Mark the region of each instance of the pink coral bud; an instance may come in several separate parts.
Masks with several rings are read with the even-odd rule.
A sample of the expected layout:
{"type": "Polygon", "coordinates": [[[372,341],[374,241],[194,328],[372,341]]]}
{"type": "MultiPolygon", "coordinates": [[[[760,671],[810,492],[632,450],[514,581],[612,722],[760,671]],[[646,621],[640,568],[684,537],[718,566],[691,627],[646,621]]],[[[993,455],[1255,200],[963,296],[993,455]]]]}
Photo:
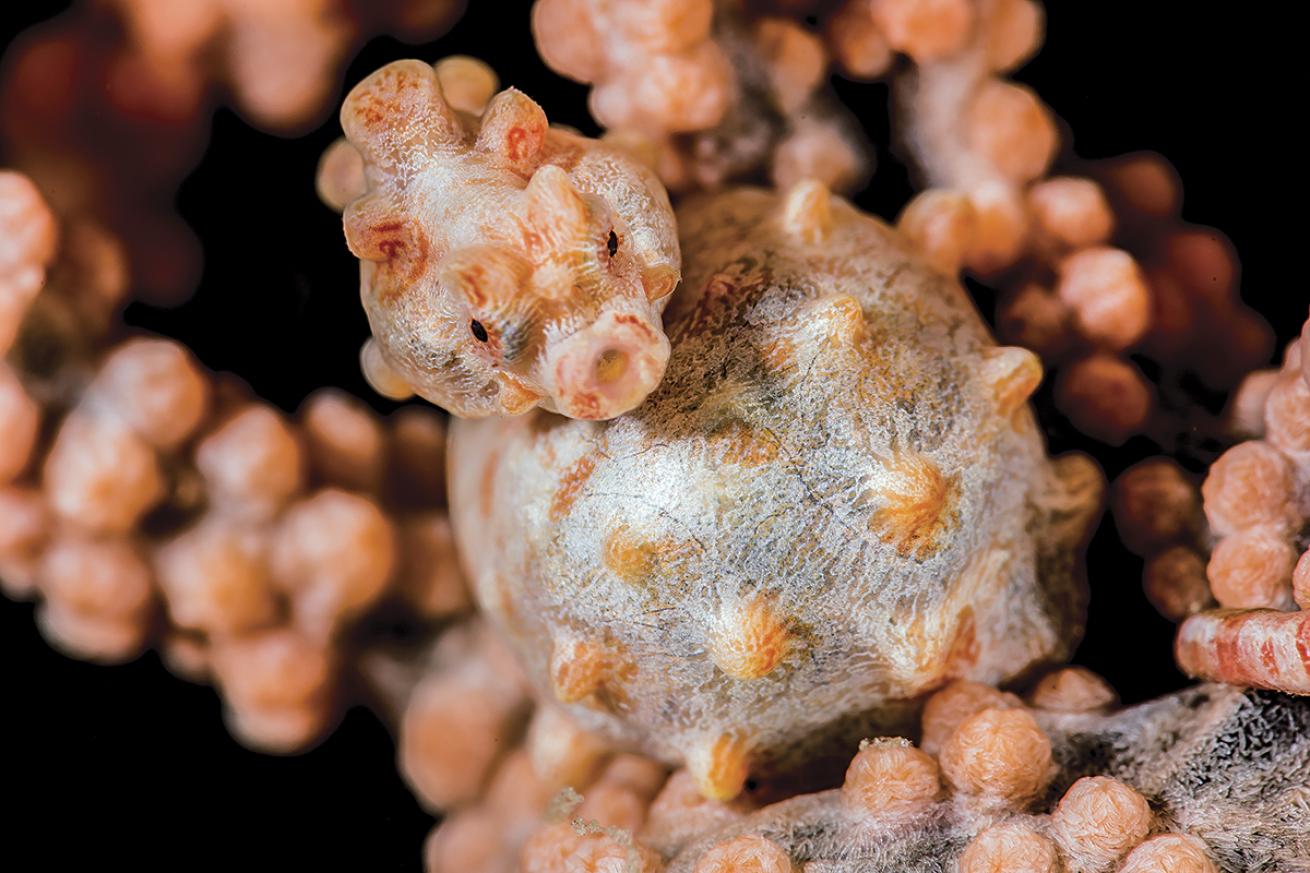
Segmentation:
{"type": "Polygon", "coordinates": [[[455,55],[443,58],[434,65],[445,98],[454,109],[472,114],[481,114],[499,87],[499,79],[491,67],[479,59],[468,56],[455,55]]]}
{"type": "Polygon", "coordinates": [[[4,280],[8,275],[23,268],[45,266],[53,260],[58,242],[58,228],[54,215],[35,185],[24,175],[11,171],[0,171],[0,281],[4,280]]]}
{"type": "Polygon", "coordinates": [[[212,682],[209,646],[201,635],[184,632],[172,632],[167,634],[161,642],[160,655],[165,667],[176,677],[197,684],[212,682]]]}
{"type": "Polygon", "coordinates": [[[665,866],[654,852],[639,845],[634,845],[626,835],[590,830],[579,832],[571,822],[559,822],[538,832],[524,846],[520,860],[520,873],[607,873],[620,870],[624,873],[659,873],[665,866]]]}
{"type": "Polygon", "coordinates": [[[943,747],[940,756],[941,769],[947,781],[957,793],[978,799],[989,805],[1022,806],[1045,787],[1052,775],[1051,741],[1027,711],[1022,709],[987,709],[964,720],[943,747]]]}
{"type": "Polygon", "coordinates": [[[1076,666],[1059,669],[1048,674],[1040,680],[1029,695],[1029,703],[1035,708],[1049,711],[1077,713],[1101,710],[1114,706],[1118,700],[1117,694],[1107,681],[1088,669],[1076,666]]]}
{"type": "Polygon", "coordinates": [[[1265,410],[1268,398],[1275,385],[1280,381],[1281,371],[1273,369],[1265,369],[1249,373],[1245,376],[1232,396],[1226,414],[1230,431],[1233,435],[1246,439],[1262,438],[1265,434],[1265,410]]]}
{"type": "Polygon", "coordinates": [[[1206,561],[1194,550],[1185,546],[1173,546],[1147,559],[1143,577],[1144,591],[1149,601],[1165,618],[1177,622],[1214,604],[1206,574],[1206,561]]]}
{"type": "Polygon", "coordinates": [[[1003,72],[1016,68],[1031,56],[1040,45],[1043,33],[1044,15],[1041,5],[1031,0],[999,0],[993,7],[986,26],[985,47],[988,64],[994,71],[1003,72]]]}
{"type": "Polygon", "coordinates": [[[1149,151],[1116,158],[1104,170],[1106,185],[1119,209],[1151,217],[1162,218],[1176,214],[1181,203],[1181,186],[1177,172],[1163,156],[1149,151]]]}
{"type": "Polygon", "coordinates": [[[140,437],[116,419],[76,410],[65,419],[46,458],[43,477],[47,498],[52,509],[62,520],[87,531],[108,534],[122,534],[131,530],[142,516],[163,497],[164,483],[154,450],[140,437]]]}
{"type": "Polygon", "coordinates": [[[991,826],[980,832],[967,846],[958,861],[958,873],[1059,873],[1062,868],[1058,850],[1051,840],[1022,823],[1005,823],[991,826]]]}
{"type": "Polygon", "coordinates": [[[868,80],[877,78],[889,69],[893,60],[892,48],[874,20],[868,0],[847,0],[828,21],[825,30],[825,38],[836,60],[845,74],[855,79],[868,80]]]}
{"type": "Polygon", "coordinates": [[[1058,373],[1055,388],[1055,404],[1081,432],[1112,445],[1119,445],[1145,426],[1154,408],[1155,398],[1151,387],[1142,374],[1132,363],[1106,353],[1096,353],[1075,361],[1058,373]]]}
{"type": "Polygon", "coordinates": [[[949,275],[957,273],[972,242],[975,220],[973,205],[967,196],[949,190],[931,189],[916,196],[906,207],[898,219],[897,227],[924,255],[936,267],[949,275]]]}
{"type": "Polygon", "coordinates": [[[723,118],[734,93],[735,77],[726,55],[717,43],[708,40],[676,54],[659,54],[651,56],[641,70],[597,84],[590,95],[589,106],[597,121],[607,127],[631,127],[648,132],[687,133],[711,128],[723,118]]]}
{"type": "Polygon", "coordinates": [[[941,59],[958,52],[965,47],[974,23],[974,5],[966,0],[871,0],[872,17],[893,48],[908,55],[920,64],[941,59]]]}
{"type": "Polygon", "coordinates": [[[415,689],[407,705],[400,725],[398,750],[401,773],[426,807],[440,811],[470,801],[479,795],[495,761],[507,747],[514,733],[521,698],[503,685],[489,683],[480,664],[453,671],[430,674],[415,689]]]}
{"type": "Polygon", "coordinates": [[[793,119],[789,131],[774,150],[770,173],[774,186],[780,189],[789,189],[806,180],[814,180],[832,189],[845,191],[854,189],[867,177],[868,161],[861,149],[844,130],[821,119],[801,114],[793,119]]]}
{"type": "Polygon", "coordinates": [[[740,797],[727,804],[708,799],[701,792],[695,778],[687,770],[678,770],[670,776],[648,811],[646,821],[639,835],[642,843],[667,855],[699,836],[719,830],[744,817],[754,806],[747,797],[740,797]]]}
{"type": "Polygon", "coordinates": [[[814,91],[821,83],[827,70],[827,61],[822,42],[806,29],[786,19],[778,18],[763,18],[755,23],[753,36],[767,70],[771,93],[776,106],[785,116],[797,112],[809,99],[814,91]]]}
{"type": "Polygon", "coordinates": [[[1063,850],[1082,868],[1098,869],[1115,861],[1145,838],[1151,828],[1152,814],[1146,799],[1129,785],[1109,777],[1094,776],[1079,779],[1068,789],[1052,814],[1052,832],[1063,850]]]}
{"type": "Polygon", "coordinates": [[[1028,232],[1029,221],[1023,200],[1010,184],[1002,182],[988,182],[969,191],[970,201],[974,207],[975,223],[973,238],[965,263],[968,268],[983,275],[995,274],[1011,266],[1021,255],[1028,232]]]}
{"type": "Polygon", "coordinates": [[[210,517],[158,549],[155,556],[155,566],[171,619],[181,628],[222,635],[244,633],[273,624],[280,617],[280,609],[266,571],[267,534],[261,530],[220,517],[210,517]]]}
{"type": "Polygon", "coordinates": [[[37,626],[42,634],[53,646],[78,659],[108,664],[117,664],[132,660],[143,650],[148,626],[141,620],[110,617],[79,611],[53,599],[39,605],[36,615],[37,626]]]}
{"type": "Polygon", "coordinates": [[[1243,530],[1224,538],[1214,548],[1206,570],[1215,599],[1225,608],[1288,608],[1292,603],[1291,580],[1298,554],[1279,531],[1264,527],[1243,530]]]}
{"type": "Polygon", "coordinates": [[[210,498],[217,506],[248,518],[259,520],[271,518],[302,488],[304,479],[302,449],[297,437],[281,415],[268,406],[253,403],[234,415],[202,440],[196,449],[195,461],[208,486],[210,498]]]}
{"type": "Polygon", "coordinates": [[[241,636],[214,639],[212,667],[228,704],[229,727],[244,742],[258,749],[274,752],[289,752],[302,748],[320,735],[326,725],[331,699],[331,685],[336,671],[335,654],[320,643],[294,630],[278,628],[241,636]]]}
{"type": "Polygon", "coordinates": [[[710,37],[713,13],[713,0],[627,0],[622,2],[615,23],[632,42],[651,52],[662,53],[677,52],[691,47],[710,37]]]}
{"type": "Polygon", "coordinates": [[[902,815],[921,810],[938,798],[942,791],[937,761],[904,739],[880,739],[864,744],[847,769],[842,789],[844,799],[849,807],[870,816],[887,815],[902,815]]]}
{"type": "MultiPolygon", "coordinates": [[[[1303,609],[1310,609],[1310,549],[1306,549],[1299,558],[1293,573],[1293,597],[1298,606],[1303,609]]],[[[3,546],[0,544],[0,554],[3,554],[3,546]]]]}
{"type": "Polygon", "coordinates": [[[445,457],[446,427],[443,419],[435,410],[414,406],[399,410],[391,419],[389,466],[390,499],[425,506],[440,506],[446,502],[445,457]]]}
{"type": "Polygon", "coordinates": [[[1196,227],[1173,232],[1165,241],[1165,253],[1169,268],[1189,292],[1216,307],[1221,307],[1234,299],[1237,281],[1237,258],[1231,242],[1220,232],[1212,228],[1196,227]]]}
{"type": "MultiPolygon", "coordinates": [[[[1302,353],[1300,356],[1300,374],[1303,381],[1310,386],[1310,353],[1302,353]]],[[[1310,349],[1310,319],[1304,325],[1300,337],[1300,346],[1303,350],[1310,349]]]]}
{"type": "Polygon", "coordinates": [[[1060,278],[1056,292],[1073,311],[1076,326],[1089,340],[1111,350],[1121,350],[1130,347],[1140,339],[1148,327],[1151,310],[1150,292],[1140,268],[1130,255],[1118,249],[1106,247],[1096,247],[1080,251],[1066,258],[1060,265],[1060,278]]]}
{"type": "Polygon", "coordinates": [[[1132,850],[1118,869],[1117,873],[1218,873],[1218,869],[1207,853],[1204,842],[1195,837],[1179,834],[1161,834],[1147,840],[1132,850]]]}
{"type": "Polygon", "coordinates": [[[532,28],[536,46],[544,62],[553,70],[576,81],[589,82],[597,80],[604,73],[606,62],[602,42],[592,26],[592,16],[589,0],[538,0],[532,7],[532,28]]]}
{"type": "Polygon", "coordinates": [[[526,743],[534,774],[545,784],[559,788],[568,786],[580,791],[586,788],[597,776],[608,748],[600,738],[580,728],[557,707],[544,705],[537,708],[528,731],[526,743]]]}
{"type": "Polygon", "coordinates": [[[207,412],[210,386],[190,354],[179,344],[165,340],[144,339],[129,341],[111,352],[98,373],[90,389],[96,399],[143,438],[159,449],[171,449],[191,436],[207,412]]]}
{"type": "Polygon", "coordinates": [[[443,819],[424,842],[424,873],[465,873],[469,871],[490,871],[502,868],[512,869],[503,859],[504,850],[504,828],[494,814],[484,809],[475,807],[459,811],[443,819]]]}
{"type": "Polygon", "coordinates": [[[954,732],[966,719],[986,709],[1009,707],[1018,708],[1023,706],[1022,701],[1014,695],[981,683],[964,680],[955,680],[930,697],[924,707],[921,718],[921,748],[930,755],[936,755],[954,732]]]}
{"type": "Polygon", "coordinates": [[[623,786],[606,783],[602,781],[592,786],[585,792],[583,802],[576,811],[576,817],[585,821],[602,827],[634,832],[639,829],[644,821],[650,799],[643,799],[631,790],[623,786]]]}
{"type": "Polygon", "coordinates": [[[1268,442],[1286,454],[1304,470],[1310,470],[1310,384],[1296,372],[1285,372],[1270,392],[1265,409],[1266,437],[1268,442]]]}
{"type": "Polygon", "coordinates": [[[46,598],[39,619],[42,630],[51,641],[75,656],[99,661],[116,662],[127,660],[139,654],[145,642],[149,608],[153,594],[149,569],[134,546],[123,540],[91,540],[63,536],[42,555],[39,573],[39,585],[46,598]]]}
{"type": "Polygon", "coordinates": [[[269,4],[244,0],[228,1],[237,8],[227,16],[226,36],[228,77],[242,112],[258,126],[278,130],[294,130],[312,120],[336,85],[335,66],[351,40],[351,31],[341,9],[318,0],[297,4],[302,9],[291,14],[274,10],[269,4]]]}
{"type": "Polygon", "coordinates": [[[42,493],[38,489],[12,486],[0,486],[0,591],[14,599],[25,599],[35,591],[37,559],[51,528],[42,493]]]}
{"type": "Polygon", "coordinates": [[[1072,313],[1068,306],[1051,292],[1037,284],[1028,283],[1004,295],[999,302],[996,317],[998,336],[1001,340],[1028,348],[1045,358],[1056,357],[1069,344],[1072,336],[1072,313]]]}
{"type": "Polygon", "coordinates": [[[1206,517],[1214,534],[1223,536],[1257,526],[1271,526],[1282,530],[1292,523],[1293,467],[1284,456],[1267,442],[1249,441],[1229,449],[1212,465],[1201,489],[1206,517]]]}
{"type": "Polygon", "coordinates": [[[27,311],[39,293],[45,281],[45,273],[42,268],[32,266],[9,275],[0,275],[0,355],[7,355],[21,331],[27,311]]]}
{"type": "MultiPolygon", "coordinates": [[[[1036,183],[1027,192],[1029,213],[1033,216],[1036,229],[1055,247],[1065,249],[1078,249],[1103,244],[1108,240],[1113,229],[1113,215],[1101,189],[1093,180],[1074,177],[1056,177],[1036,183]]],[[[1030,5],[1024,0],[1016,0],[1016,5],[1030,5]]]]}
{"type": "Polygon", "coordinates": [[[367,189],[362,158],[356,148],[343,138],[332,143],[324,152],[320,158],[315,177],[316,191],[321,201],[334,211],[341,212],[351,202],[364,194],[367,189]]]}
{"type": "Polygon", "coordinates": [[[1050,111],[1029,88],[996,79],[989,79],[980,88],[974,98],[967,121],[970,143],[1004,178],[1016,183],[1028,182],[1043,175],[1054,157],[1058,144],[1058,137],[1050,111]]]}
{"type": "Polygon", "coordinates": [[[108,618],[132,618],[142,615],[151,603],[153,591],[151,572],[136,547],[127,541],[118,539],[96,540],[60,536],[45,552],[41,560],[40,585],[46,597],[76,611],[108,618]]]}
{"type": "Polygon", "coordinates": [[[1127,546],[1138,555],[1149,554],[1161,547],[1193,535],[1199,529],[1201,516],[1200,497],[1197,487],[1188,480],[1180,466],[1169,458],[1152,458],[1131,467],[1115,481],[1112,496],[1112,505],[1117,527],[1127,546]]]}
{"type": "Polygon", "coordinates": [[[540,824],[543,813],[558,792],[554,786],[538,778],[530,754],[526,749],[520,748],[509,754],[496,769],[491,778],[482,805],[494,814],[506,829],[525,831],[536,828],[540,824]]]}
{"type": "Polygon", "coordinates": [[[269,560],[275,582],[292,597],[295,620],[302,629],[312,634],[329,634],[375,602],[390,581],[396,561],[395,533],[389,520],[371,499],[335,489],[325,489],[289,508],[275,531],[269,560]]]}
{"type": "Polygon", "coordinates": [[[694,873],[792,873],[797,869],[788,853],[776,843],[764,837],[747,835],[734,838],[718,844],[703,855],[694,867],[694,873]]]}
{"type": "Polygon", "coordinates": [[[25,470],[35,447],[40,419],[40,410],[35,400],[29,396],[13,369],[0,359],[0,486],[12,481],[25,470]]]}
{"type": "Polygon", "coordinates": [[[442,618],[465,612],[472,607],[471,597],[459,564],[449,520],[443,513],[426,513],[402,520],[399,532],[399,569],[395,584],[396,593],[419,615],[426,618],[442,618]]]}
{"type": "Polygon", "coordinates": [[[358,491],[376,491],[380,483],[385,451],[384,433],[376,417],[358,400],[340,391],[325,389],[316,392],[308,398],[300,412],[303,439],[312,471],[326,483],[358,491]]]}

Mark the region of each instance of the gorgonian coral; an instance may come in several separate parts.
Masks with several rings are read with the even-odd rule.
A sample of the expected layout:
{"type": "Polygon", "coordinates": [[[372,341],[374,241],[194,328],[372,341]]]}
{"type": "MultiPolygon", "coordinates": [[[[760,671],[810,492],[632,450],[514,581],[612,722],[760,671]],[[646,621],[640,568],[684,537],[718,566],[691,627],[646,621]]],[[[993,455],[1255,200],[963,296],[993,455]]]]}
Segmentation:
{"type": "Polygon", "coordinates": [[[212,679],[222,688],[233,732],[251,746],[278,751],[298,750],[321,736],[339,709],[350,629],[380,604],[399,603],[421,624],[461,613],[469,607],[442,504],[444,424],[433,410],[410,409],[385,424],[354,399],[326,389],[308,399],[294,422],[231,380],[206,373],[184,348],[168,339],[119,337],[107,320],[125,290],[115,241],[68,226],[59,242],[58,223],[25,177],[0,173],[0,220],[14,225],[0,254],[0,299],[5,301],[0,331],[7,357],[0,369],[0,576],[9,596],[40,599],[36,620],[51,643],[72,654],[96,661],[123,662],[156,644],[173,670],[193,680],[212,679]],[[84,281],[92,263],[99,282],[84,281]]]}
{"type": "MultiPolygon", "coordinates": [[[[155,644],[176,673],[218,685],[233,733],[257,748],[296,751],[322,735],[358,677],[396,726],[399,769],[423,806],[446,815],[425,848],[429,871],[1034,871],[1298,870],[1307,858],[1305,700],[1208,684],[1122,711],[1109,684],[1082,667],[1040,672],[1069,654],[1082,630],[1081,547],[1099,505],[1100,473],[1083,455],[1048,459],[1028,399],[1052,364],[1055,403],[1082,432],[1113,443],[1145,430],[1163,443],[1184,372],[1223,390],[1267,353],[1268,330],[1236,300],[1236,261],[1220,236],[1179,222],[1177,183],[1157,159],[1142,156],[1051,171],[1060,136],[1034,92],[1002,79],[1038,47],[1042,11],[1028,0],[614,0],[538,0],[532,22],[547,64],[588,84],[602,142],[548,126],[543,109],[473,58],[394,62],[365,79],[345,101],[342,139],[320,161],[317,190],[344,218],[374,336],[361,353],[366,377],[385,396],[421,395],[464,417],[520,417],[457,424],[451,471],[458,540],[486,618],[447,623],[470,608],[443,503],[444,425],[432,410],[408,409],[385,423],[341,392],[316,393],[291,417],[203,369],[180,344],[114,330],[128,275],[117,237],[81,215],[121,216],[174,193],[215,83],[263,125],[296,126],[321,107],[352,39],[392,12],[403,30],[435,28],[452,4],[356,3],[117,0],[124,31],[97,35],[94,15],[25,46],[7,89],[6,133],[27,166],[61,184],[61,224],[24,176],[0,175],[0,574],[11,596],[40,598],[36,620],[54,645],[90,660],[124,660],[155,644]],[[856,79],[890,76],[911,157],[930,188],[906,205],[894,231],[828,194],[864,178],[870,156],[823,82],[831,66],[856,79]],[[84,162],[69,145],[102,81],[113,83],[105,147],[84,162]],[[998,347],[953,277],[961,268],[999,285],[998,347]],[[778,190],[728,189],[682,200],[675,220],[665,193],[768,178],[778,190]],[[373,622],[418,633],[420,644],[380,643],[373,622]],[[67,81],[47,97],[40,82],[54,70],[67,81]],[[118,154],[157,138],[160,155],[118,154]]],[[[1124,544],[1147,558],[1146,593],[1180,628],[1179,664],[1199,677],[1307,694],[1305,522],[1309,355],[1294,344],[1279,370],[1252,374],[1231,404],[1234,430],[1253,439],[1223,454],[1200,489],[1173,460],[1148,459],[1120,477],[1115,510],[1124,544]]],[[[179,261],[174,226],[135,215],[136,252],[179,261]]],[[[150,284],[185,293],[179,270],[153,269],[150,284]]]]}

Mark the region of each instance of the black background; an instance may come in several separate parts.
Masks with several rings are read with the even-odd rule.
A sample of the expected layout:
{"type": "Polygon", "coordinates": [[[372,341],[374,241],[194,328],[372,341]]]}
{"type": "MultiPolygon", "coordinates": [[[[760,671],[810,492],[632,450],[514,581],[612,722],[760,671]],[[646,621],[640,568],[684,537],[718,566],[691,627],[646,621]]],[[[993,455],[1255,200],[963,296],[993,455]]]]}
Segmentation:
{"type": "MultiPolygon", "coordinates": [[[[0,600],[0,791],[10,810],[0,827],[0,869],[70,870],[86,866],[138,869],[416,870],[431,818],[420,810],[395,772],[393,745],[384,727],[367,711],[352,710],[332,737],[308,754],[282,759],[248,753],[226,735],[214,691],[180,682],[166,673],[152,653],[125,667],[101,668],[66,659],[49,649],[34,630],[31,605],[0,600]]],[[[1303,160],[1292,128],[1304,100],[1291,90],[1305,79],[1290,53],[1293,27],[1264,7],[1205,6],[1191,2],[1049,2],[1047,46],[1017,77],[1034,86],[1074,132],[1076,153],[1089,159],[1149,148],[1168,155],[1185,182],[1185,218],[1225,230],[1242,256],[1242,295],[1273,322],[1282,345],[1300,328],[1310,296],[1301,280],[1303,160]]],[[[391,407],[369,394],[357,373],[356,352],[368,329],[357,301],[356,266],[344,246],[338,217],[317,203],[312,183],[317,156],[338,133],[334,120],[296,140],[264,135],[222,109],[204,160],[179,193],[176,205],[204,242],[205,272],[197,297],[177,311],[132,304],[128,322],[182,339],[209,368],[237,372],[268,400],[291,410],[316,386],[340,385],[385,411],[391,407]]],[[[1139,589],[1140,562],[1123,551],[1108,520],[1092,544],[1089,561],[1093,597],[1087,636],[1076,660],[1105,674],[1130,703],[1184,684],[1171,663],[1172,628],[1146,604],[1139,589]]],[[[585,110],[585,88],[560,79],[540,64],[531,43],[525,3],[472,0],[472,8],[448,36],[415,48],[387,39],[372,40],[347,69],[347,86],[393,58],[472,54],[491,62],[505,82],[538,98],[554,121],[596,132],[585,110]]],[[[879,148],[879,168],[860,204],[892,218],[910,194],[905,171],[887,151],[886,87],[841,83],[841,97],[857,109],[879,148]]],[[[0,28],[0,48],[24,25],[57,14],[66,4],[32,2],[15,11],[27,20],[0,28]]],[[[1140,441],[1096,455],[1111,475],[1156,448],[1140,441]]],[[[1056,418],[1047,418],[1054,448],[1087,447],[1056,418]]]]}

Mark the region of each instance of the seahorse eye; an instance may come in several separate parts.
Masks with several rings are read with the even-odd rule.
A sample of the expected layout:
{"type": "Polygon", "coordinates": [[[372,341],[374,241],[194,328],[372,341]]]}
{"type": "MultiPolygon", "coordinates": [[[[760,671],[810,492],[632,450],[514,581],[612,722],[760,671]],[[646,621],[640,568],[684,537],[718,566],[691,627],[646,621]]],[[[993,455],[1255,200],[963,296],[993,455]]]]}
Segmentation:
{"type": "Polygon", "coordinates": [[[619,242],[616,232],[611,229],[607,241],[607,249],[608,253],[611,258],[617,253],[619,242]]]}
{"type": "Polygon", "coordinates": [[[486,329],[479,320],[475,319],[471,321],[470,328],[474,338],[480,342],[486,343],[489,337],[486,329]]]}

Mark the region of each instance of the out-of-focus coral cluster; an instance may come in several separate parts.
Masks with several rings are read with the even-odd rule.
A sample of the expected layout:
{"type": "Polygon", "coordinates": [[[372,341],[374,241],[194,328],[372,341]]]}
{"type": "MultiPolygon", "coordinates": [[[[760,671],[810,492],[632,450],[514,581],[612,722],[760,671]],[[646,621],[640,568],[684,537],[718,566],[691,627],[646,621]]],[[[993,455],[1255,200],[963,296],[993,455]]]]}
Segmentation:
{"type": "MultiPolygon", "coordinates": [[[[972,37],[961,46],[957,39],[927,57],[916,57],[916,68],[898,76],[896,85],[906,124],[905,137],[930,187],[904,210],[898,224],[948,271],[963,267],[1001,289],[995,322],[1001,339],[1033,348],[1056,373],[1054,402],[1082,432],[1114,445],[1142,432],[1166,441],[1178,424],[1160,420],[1160,392],[1178,394],[1184,373],[1194,373],[1211,390],[1227,390],[1269,355],[1271,333],[1261,318],[1237,300],[1237,263],[1226,241],[1212,229],[1184,225],[1177,217],[1181,197],[1170,167],[1155,155],[1138,155],[1089,167],[1090,176],[1048,175],[1060,142],[1052,114],[1031,90],[997,77],[1031,54],[1041,38],[1040,15],[1028,0],[991,0],[979,3],[902,4],[907,7],[973,8],[972,37]],[[1154,386],[1134,359],[1142,355],[1161,372],[1154,386]]],[[[934,35],[953,34],[954,28],[937,26],[934,35]]]]}
{"type": "Polygon", "coordinates": [[[291,421],[231,380],[207,374],[176,342],[150,338],[116,340],[107,321],[125,285],[60,284],[70,262],[88,258],[71,227],[56,247],[58,223],[26,177],[0,173],[0,218],[7,243],[0,255],[4,307],[0,330],[9,354],[0,371],[0,573],[9,596],[41,598],[37,619],[45,636],[70,655],[111,662],[131,659],[153,643],[176,673],[215,681],[224,693],[234,732],[250,745],[282,751],[297,749],[320,736],[336,710],[343,655],[361,619],[390,599],[418,624],[455,616],[469,607],[444,510],[444,424],[435,412],[414,408],[382,421],[357,401],[331,389],[317,392],[291,421]]]}
{"type": "Polygon", "coordinates": [[[0,144],[7,162],[26,173],[46,192],[59,215],[92,217],[115,230],[127,250],[137,292],[149,300],[174,303],[190,294],[199,275],[201,253],[198,241],[173,209],[174,194],[205,148],[211,114],[220,101],[230,101],[251,123],[276,132],[300,132],[327,114],[352,50],[373,33],[388,32],[413,40],[431,39],[443,32],[463,8],[463,0],[179,0],[85,0],[65,14],[22,33],[6,53],[0,90],[0,144]]]}
{"type": "Polygon", "coordinates": [[[717,187],[729,181],[765,177],[784,188],[807,177],[820,180],[837,190],[851,191],[867,178],[872,158],[855,122],[824,89],[830,59],[821,36],[786,15],[735,0],[618,0],[537,0],[533,10],[533,29],[541,57],[558,73],[592,85],[590,104],[593,115],[608,130],[607,138],[648,158],[672,190],[717,187]]]}
{"type": "Polygon", "coordinates": [[[1145,559],[1143,586],[1146,596],[1163,616],[1177,622],[1213,604],[1206,576],[1207,532],[1202,514],[1199,487],[1175,460],[1167,457],[1153,457],[1130,468],[1115,481],[1112,493],[1112,507],[1117,529],[1123,542],[1129,550],[1145,559]]]}

